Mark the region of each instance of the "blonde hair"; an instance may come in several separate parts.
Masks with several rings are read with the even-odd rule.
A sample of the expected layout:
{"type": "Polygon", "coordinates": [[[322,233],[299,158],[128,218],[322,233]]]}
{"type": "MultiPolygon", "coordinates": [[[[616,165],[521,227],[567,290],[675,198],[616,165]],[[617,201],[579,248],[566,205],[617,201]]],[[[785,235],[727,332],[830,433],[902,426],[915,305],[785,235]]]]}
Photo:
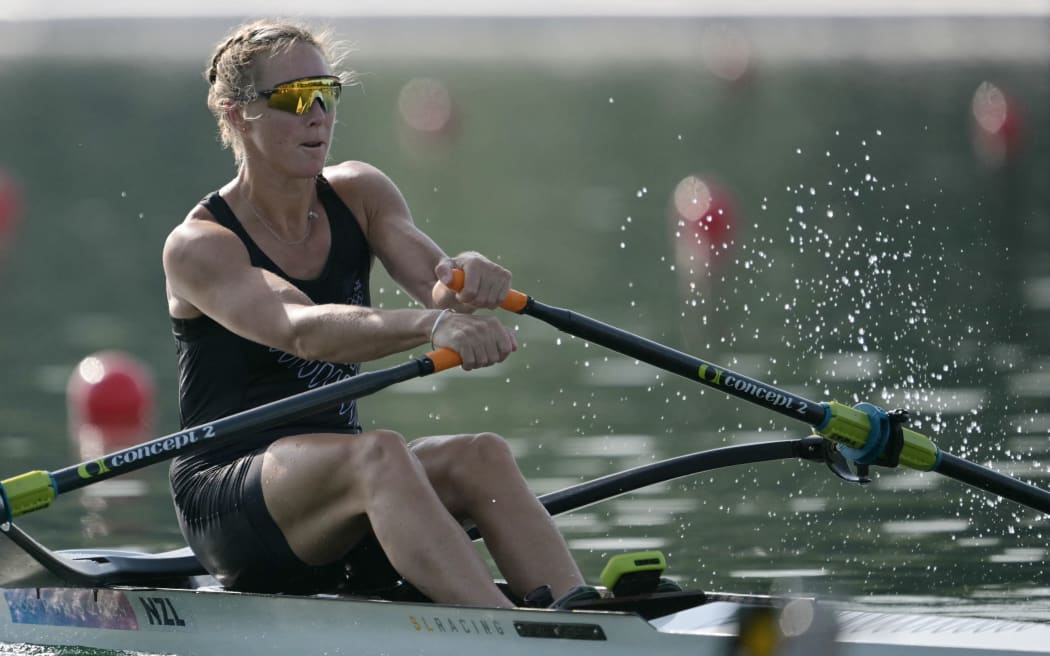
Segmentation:
{"type": "Polygon", "coordinates": [[[334,71],[342,62],[349,50],[345,43],[334,41],[330,30],[315,32],[305,25],[297,22],[273,19],[264,19],[241,25],[228,34],[217,47],[204,74],[209,84],[207,103],[218,123],[220,139],[224,147],[232,147],[237,163],[243,160],[243,147],[240,139],[226,117],[226,113],[232,108],[245,105],[257,99],[256,78],[261,60],[282,53],[299,44],[306,44],[317,48],[333,70],[346,84],[353,84],[354,73],[334,71]]]}

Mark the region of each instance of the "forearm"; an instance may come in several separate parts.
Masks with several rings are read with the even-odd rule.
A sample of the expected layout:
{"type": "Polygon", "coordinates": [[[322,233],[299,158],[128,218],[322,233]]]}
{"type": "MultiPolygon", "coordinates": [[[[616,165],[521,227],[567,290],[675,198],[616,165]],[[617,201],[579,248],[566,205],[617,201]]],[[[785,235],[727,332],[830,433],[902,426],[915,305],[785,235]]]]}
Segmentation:
{"type": "Polygon", "coordinates": [[[344,363],[369,361],[412,349],[429,343],[431,329],[439,311],[427,309],[406,309],[384,310],[364,306],[329,305],[302,306],[290,314],[293,346],[296,355],[305,359],[344,363]]]}

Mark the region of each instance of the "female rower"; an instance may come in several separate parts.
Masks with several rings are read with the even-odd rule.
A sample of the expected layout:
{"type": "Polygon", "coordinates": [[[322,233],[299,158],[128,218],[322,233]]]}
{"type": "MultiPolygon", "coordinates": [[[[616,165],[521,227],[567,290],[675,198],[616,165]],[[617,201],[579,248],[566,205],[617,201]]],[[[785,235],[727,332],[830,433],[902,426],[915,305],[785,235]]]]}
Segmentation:
{"type": "MultiPolygon", "coordinates": [[[[479,308],[496,308],[511,286],[510,272],[473,251],[449,257],[416,225],[396,184],[373,166],[354,160],[326,167],[342,84],[353,78],[335,71],[340,61],[328,36],[291,23],[262,21],[240,26],[218,45],[207,69],[208,105],[216,117],[222,142],[234,151],[237,176],[198,203],[168,237],[163,253],[167,298],[178,354],[182,426],[198,425],[358,373],[358,364],[429,344],[458,352],[466,370],[498,364],[517,348],[515,338],[496,318],[472,315],[479,308]],[[369,307],[369,274],[374,258],[424,308],[387,310],[369,307]],[[465,271],[465,285],[458,294],[446,288],[454,268],[465,271]]],[[[312,591],[337,589],[366,575],[365,555],[376,541],[398,574],[435,602],[495,607],[511,606],[459,522],[474,521],[515,597],[549,585],[554,597],[593,597],[554,522],[528,488],[504,439],[492,433],[422,437],[409,443],[392,430],[362,430],[355,403],[350,403],[263,430],[243,440],[176,459],[170,473],[180,527],[202,563],[225,587],[258,591],[312,591]]]]}

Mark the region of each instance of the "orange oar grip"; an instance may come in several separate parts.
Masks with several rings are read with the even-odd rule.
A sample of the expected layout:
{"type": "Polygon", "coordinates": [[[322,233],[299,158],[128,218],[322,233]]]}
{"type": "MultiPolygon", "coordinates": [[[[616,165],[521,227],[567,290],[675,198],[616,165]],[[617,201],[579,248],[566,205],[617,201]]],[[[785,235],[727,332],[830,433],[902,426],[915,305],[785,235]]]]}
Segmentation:
{"type": "Polygon", "coordinates": [[[446,348],[441,348],[425,354],[426,356],[433,364],[435,373],[456,367],[462,364],[461,356],[453,350],[446,348]]]}
{"type": "MultiPolygon", "coordinates": [[[[503,300],[501,304],[501,308],[517,313],[521,313],[525,308],[529,299],[528,295],[512,289],[503,300]]],[[[449,287],[457,292],[463,289],[465,278],[465,274],[463,270],[455,269],[452,272],[453,279],[449,287]]]]}
{"type": "Polygon", "coordinates": [[[517,313],[521,313],[525,308],[529,300],[529,296],[519,291],[511,289],[501,304],[501,308],[517,313]]]}

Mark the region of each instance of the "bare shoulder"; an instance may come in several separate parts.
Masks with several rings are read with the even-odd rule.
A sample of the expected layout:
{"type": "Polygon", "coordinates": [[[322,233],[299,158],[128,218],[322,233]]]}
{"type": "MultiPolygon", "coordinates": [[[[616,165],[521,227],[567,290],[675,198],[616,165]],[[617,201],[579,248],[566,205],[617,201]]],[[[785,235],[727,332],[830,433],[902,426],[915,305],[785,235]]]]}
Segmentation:
{"type": "Polygon", "coordinates": [[[362,200],[366,205],[378,200],[382,200],[392,195],[401,196],[393,180],[377,167],[362,161],[346,161],[339,164],[326,168],[324,172],[325,177],[333,187],[343,198],[356,199],[362,200]]]}
{"type": "Polygon", "coordinates": [[[169,277],[189,270],[198,272],[207,267],[213,267],[218,263],[235,263],[240,261],[247,262],[247,252],[240,240],[233,232],[218,223],[207,209],[198,204],[169,234],[165,241],[163,249],[163,264],[166,273],[169,277]]]}
{"type": "Polygon", "coordinates": [[[359,184],[367,184],[379,181],[389,181],[388,177],[379,169],[373,165],[366,162],[354,160],[349,160],[324,168],[324,176],[332,185],[359,184]]]}
{"type": "Polygon", "coordinates": [[[325,174],[336,191],[354,212],[372,250],[392,277],[415,299],[426,306],[430,305],[431,289],[435,282],[434,269],[444,254],[438,246],[416,226],[405,198],[394,182],[378,168],[364,162],[350,161],[326,169],[325,174]]]}
{"type": "Polygon", "coordinates": [[[385,226],[407,222],[411,223],[411,216],[405,200],[397,186],[388,176],[375,166],[361,161],[347,161],[324,169],[324,174],[326,178],[343,201],[351,208],[369,239],[372,243],[377,237],[376,229],[382,230],[385,226]]]}

